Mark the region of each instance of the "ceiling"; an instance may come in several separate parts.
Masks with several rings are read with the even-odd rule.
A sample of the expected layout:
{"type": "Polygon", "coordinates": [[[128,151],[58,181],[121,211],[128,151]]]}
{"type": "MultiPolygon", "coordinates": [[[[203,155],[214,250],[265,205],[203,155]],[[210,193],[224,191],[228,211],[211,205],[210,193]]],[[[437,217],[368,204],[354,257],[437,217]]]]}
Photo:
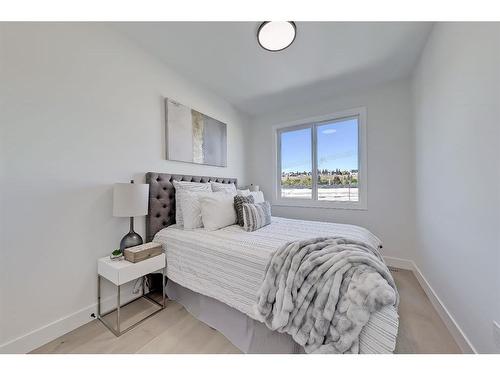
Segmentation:
{"type": "Polygon", "coordinates": [[[268,52],[259,47],[255,36],[259,22],[136,22],[132,23],[113,23],[112,26],[158,57],[175,70],[203,84],[249,115],[258,115],[280,108],[321,99],[348,90],[361,88],[410,75],[433,24],[422,22],[297,22],[297,36],[293,44],[286,50],[279,52],[268,52]]]}

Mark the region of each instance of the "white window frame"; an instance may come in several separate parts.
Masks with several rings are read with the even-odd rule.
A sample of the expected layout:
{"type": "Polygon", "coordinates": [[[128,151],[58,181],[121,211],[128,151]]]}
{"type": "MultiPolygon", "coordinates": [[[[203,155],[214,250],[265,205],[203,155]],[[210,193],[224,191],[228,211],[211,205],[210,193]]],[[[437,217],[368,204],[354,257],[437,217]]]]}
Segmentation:
{"type": "Polygon", "coordinates": [[[280,206],[305,207],[340,209],[348,209],[367,210],[367,189],[368,185],[367,176],[367,147],[366,124],[366,107],[360,107],[351,109],[315,117],[308,118],[276,125],[273,126],[274,140],[273,144],[274,148],[274,184],[273,205],[280,206]],[[317,190],[313,186],[312,199],[288,198],[281,197],[281,157],[280,153],[281,149],[281,133],[285,131],[311,128],[312,137],[311,141],[312,163],[312,175],[313,185],[317,178],[317,160],[316,156],[317,140],[316,127],[325,123],[338,121],[354,117],[358,117],[358,190],[359,198],[358,202],[344,201],[333,201],[317,200],[317,190]]]}

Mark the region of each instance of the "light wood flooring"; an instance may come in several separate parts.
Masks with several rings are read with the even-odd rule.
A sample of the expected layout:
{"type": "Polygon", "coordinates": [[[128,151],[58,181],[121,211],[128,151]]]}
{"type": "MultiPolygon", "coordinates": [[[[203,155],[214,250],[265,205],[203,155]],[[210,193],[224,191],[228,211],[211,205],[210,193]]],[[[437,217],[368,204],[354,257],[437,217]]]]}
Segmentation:
{"type": "MultiPolygon", "coordinates": [[[[31,353],[241,353],[222,334],[194,318],[180,305],[172,301],[168,301],[167,308],[121,336],[117,338],[100,322],[95,320],[46,344],[31,353]]],[[[396,353],[460,353],[460,350],[411,271],[401,270],[392,270],[401,298],[399,307],[400,321],[396,353]]],[[[139,300],[121,309],[123,326],[138,320],[154,306],[147,301],[139,300]]],[[[106,317],[113,321],[113,315],[106,317]]]]}

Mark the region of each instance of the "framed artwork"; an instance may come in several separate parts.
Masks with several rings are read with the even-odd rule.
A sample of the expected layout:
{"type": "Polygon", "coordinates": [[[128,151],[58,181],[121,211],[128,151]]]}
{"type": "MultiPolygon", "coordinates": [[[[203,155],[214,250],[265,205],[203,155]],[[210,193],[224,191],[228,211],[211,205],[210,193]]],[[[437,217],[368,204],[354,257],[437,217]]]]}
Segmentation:
{"type": "Polygon", "coordinates": [[[166,127],[165,131],[166,137],[166,156],[167,160],[179,161],[223,167],[227,167],[227,124],[224,123],[173,100],[165,98],[166,127]]]}

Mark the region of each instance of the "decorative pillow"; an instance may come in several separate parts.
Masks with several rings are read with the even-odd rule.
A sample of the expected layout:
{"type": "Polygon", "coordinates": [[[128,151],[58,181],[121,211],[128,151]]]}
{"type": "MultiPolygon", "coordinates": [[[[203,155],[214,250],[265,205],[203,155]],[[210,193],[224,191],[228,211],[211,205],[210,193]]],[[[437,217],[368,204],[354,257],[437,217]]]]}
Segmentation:
{"type": "Polygon", "coordinates": [[[189,230],[203,227],[200,198],[208,196],[211,196],[215,194],[221,195],[226,193],[222,192],[196,192],[184,190],[180,190],[180,203],[182,210],[183,221],[184,229],[189,230]]]}
{"type": "Polygon", "coordinates": [[[237,190],[237,195],[248,196],[253,196],[254,198],[255,203],[261,203],[265,201],[265,199],[262,191],[257,191],[253,192],[248,189],[244,189],[246,190],[237,190]]]}
{"type": "Polygon", "coordinates": [[[212,194],[212,195],[200,198],[201,210],[203,226],[208,230],[213,231],[236,223],[236,212],[234,208],[233,194],[222,193],[224,194],[212,194]]]}
{"type": "Polygon", "coordinates": [[[271,224],[271,207],[269,202],[265,201],[265,202],[253,204],[243,203],[244,231],[254,231],[267,225],[271,224]]]}
{"type": "Polygon", "coordinates": [[[245,189],[243,190],[237,190],[237,195],[246,196],[250,195],[250,191],[249,189],[245,189]]]}
{"type": "Polygon", "coordinates": [[[248,196],[237,195],[235,196],[234,197],[234,207],[236,211],[237,219],[237,223],[241,226],[245,225],[244,224],[243,213],[243,205],[244,203],[248,203],[253,204],[254,202],[254,197],[250,195],[248,196]]]}
{"type": "Polygon", "coordinates": [[[258,191],[256,192],[250,192],[249,196],[250,195],[254,197],[255,204],[256,203],[262,203],[266,200],[265,199],[262,191],[258,191]]]}
{"type": "Polygon", "coordinates": [[[236,193],[237,191],[235,184],[233,183],[228,184],[224,183],[211,182],[212,191],[215,192],[222,191],[227,192],[236,193]]]}
{"type": "Polygon", "coordinates": [[[175,189],[176,213],[176,224],[183,224],[182,207],[180,203],[180,194],[179,196],[181,190],[191,191],[195,191],[199,192],[202,191],[209,192],[211,191],[211,187],[210,183],[204,183],[181,181],[175,181],[174,179],[173,184],[175,189]]]}

